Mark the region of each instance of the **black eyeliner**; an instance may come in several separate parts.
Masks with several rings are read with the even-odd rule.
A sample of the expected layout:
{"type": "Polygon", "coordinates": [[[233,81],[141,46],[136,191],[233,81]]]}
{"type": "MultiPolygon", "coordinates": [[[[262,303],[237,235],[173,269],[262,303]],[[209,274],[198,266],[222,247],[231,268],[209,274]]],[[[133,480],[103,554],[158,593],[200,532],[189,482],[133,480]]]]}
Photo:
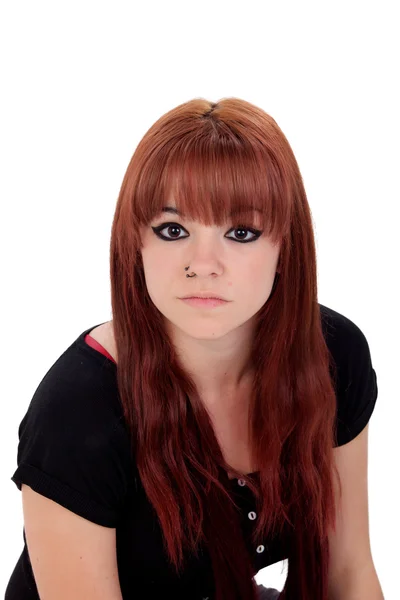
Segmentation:
{"type": "MultiPolygon", "coordinates": [[[[178,223],[174,222],[166,222],[156,226],[151,226],[153,231],[161,240],[170,242],[171,241],[177,241],[180,239],[186,239],[184,238],[172,238],[170,239],[159,233],[166,227],[176,226],[182,229],[186,229],[178,223]]],[[[252,233],[257,236],[250,240],[236,240],[232,238],[226,238],[239,243],[250,243],[255,241],[261,236],[263,232],[252,227],[241,224],[237,224],[239,225],[232,226],[229,231],[234,231],[239,229],[243,229],[252,233]]]]}

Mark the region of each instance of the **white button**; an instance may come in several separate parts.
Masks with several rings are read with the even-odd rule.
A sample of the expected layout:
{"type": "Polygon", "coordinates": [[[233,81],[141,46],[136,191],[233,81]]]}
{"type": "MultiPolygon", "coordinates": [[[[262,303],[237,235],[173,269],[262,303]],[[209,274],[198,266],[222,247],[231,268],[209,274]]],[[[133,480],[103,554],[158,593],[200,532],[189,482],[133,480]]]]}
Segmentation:
{"type": "Polygon", "coordinates": [[[256,550],[258,554],[259,553],[260,553],[264,551],[265,549],[266,548],[262,545],[259,545],[256,550]]]}
{"type": "Polygon", "coordinates": [[[253,511],[249,512],[248,515],[249,519],[254,520],[256,519],[256,513],[253,511]]]}
{"type": "Polygon", "coordinates": [[[246,482],[242,479],[238,479],[238,485],[243,487],[244,486],[246,485],[246,482]]]}

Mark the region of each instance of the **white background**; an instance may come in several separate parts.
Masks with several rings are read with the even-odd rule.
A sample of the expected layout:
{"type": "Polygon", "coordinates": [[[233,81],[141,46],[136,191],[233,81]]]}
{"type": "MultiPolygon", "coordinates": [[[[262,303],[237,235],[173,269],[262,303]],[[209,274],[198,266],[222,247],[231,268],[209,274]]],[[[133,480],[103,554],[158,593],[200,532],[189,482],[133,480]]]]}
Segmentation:
{"type": "MultiPolygon", "coordinates": [[[[36,387],[51,365],[83,330],[112,318],[109,279],[109,244],[111,223],[123,175],[137,143],[157,118],[177,105],[198,96],[213,101],[232,95],[250,101],[272,115],[287,136],[299,163],[313,216],[318,254],[319,302],[349,317],[367,336],[380,392],[370,425],[369,446],[369,504],[371,544],[375,566],[387,600],[398,599],[399,484],[399,246],[399,21],[395,17],[397,2],[250,2],[87,2],[73,2],[2,2],[0,10],[1,100],[1,190],[2,352],[1,443],[0,486],[1,496],[0,589],[4,589],[23,547],[21,494],[10,479],[16,469],[18,427],[36,387]]],[[[283,562],[258,572],[257,583],[282,589],[286,575],[283,562]]]]}

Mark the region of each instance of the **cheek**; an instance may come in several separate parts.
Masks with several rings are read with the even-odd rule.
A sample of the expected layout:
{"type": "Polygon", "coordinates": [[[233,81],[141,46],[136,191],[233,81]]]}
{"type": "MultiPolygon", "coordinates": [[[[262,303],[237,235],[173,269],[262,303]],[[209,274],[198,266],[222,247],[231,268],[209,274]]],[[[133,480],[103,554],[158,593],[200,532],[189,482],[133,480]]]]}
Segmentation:
{"type": "Polygon", "coordinates": [[[158,306],[162,306],[166,301],[172,287],[173,279],[168,269],[165,264],[159,256],[148,257],[143,262],[146,284],[149,295],[153,302],[158,306]]]}
{"type": "Polygon", "coordinates": [[[156,251],[156,249],[150,246],[146,249],[142,250],[142,255],[143,265],[147,278],[152,281],[157,278],[162,274],[163,270],[163,260],[162,253],[156,251]]]}
{"type": "Polygon", "coordinates": [[[152,297],[156,290],[159,280],[159,274],[161,270],[157,266],[157,262],[154,260],[155,256],[148,252],[142,252],[142,259],[145,279],[147,288],[150,296],[152,297]]]}
{"type": "Polygon", "coordinates": [[[265,256],[260,256],[258,260],[251,261],[251,263],[246,266],[246,280],[260,281],[265,280],[270,278],[275,269],[274,259],[271,256],[269,260],[266,260],[265,256]]]}
{"type": "Polygon", "coordinates": [[[246,272],[242,279],[242,284],[239,288],[242,295],[248,298],[249,303],[256,304],[266,301],[271,291],[273,284],[276,270],[275,263],[265,263],[265,259],[247,266],[246,272]]]}

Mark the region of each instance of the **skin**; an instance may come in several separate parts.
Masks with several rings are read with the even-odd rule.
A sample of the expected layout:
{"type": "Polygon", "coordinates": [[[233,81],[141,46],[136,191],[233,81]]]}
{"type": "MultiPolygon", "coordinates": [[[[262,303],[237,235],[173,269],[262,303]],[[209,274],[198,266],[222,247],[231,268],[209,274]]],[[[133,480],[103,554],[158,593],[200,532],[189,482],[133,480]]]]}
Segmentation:
{"type": "MultiPolygon", "coordinates": [[[[280,246],[276,245],[264,234],[254,241],[246,243],[237,240],[250,240],[256,238],[248,229],[240,237],[233,221],[222,227],[207,227],[174,214],[162,213],[151,222],[149,226],[142,229],[142,254],[146,283],[150,298],[164,317],[167,330],[178,352],[183,365],[191,374],[200,393],[211,401],[241,393],[251,380],[250,343],[254,332],[255,316],[270,296],[279,259],[280,246]],[[231,301],[214,309],[193,307],[183,302],[179,297],[200,291],[212,291],[231,301]],[[161,234],[174,241],[163,241],[151,229],[164,223],[174,223],[178,229],[164,228],[161,234]],[[184,268],[190,264],[189,273],[195,272],[197,277],[187,278],[184,268]]],[[[246,220],[250,226],[259,223],[246,220]]],[[[174,207],[174,201],[169,201],[168,206],[174,207]]]]}

